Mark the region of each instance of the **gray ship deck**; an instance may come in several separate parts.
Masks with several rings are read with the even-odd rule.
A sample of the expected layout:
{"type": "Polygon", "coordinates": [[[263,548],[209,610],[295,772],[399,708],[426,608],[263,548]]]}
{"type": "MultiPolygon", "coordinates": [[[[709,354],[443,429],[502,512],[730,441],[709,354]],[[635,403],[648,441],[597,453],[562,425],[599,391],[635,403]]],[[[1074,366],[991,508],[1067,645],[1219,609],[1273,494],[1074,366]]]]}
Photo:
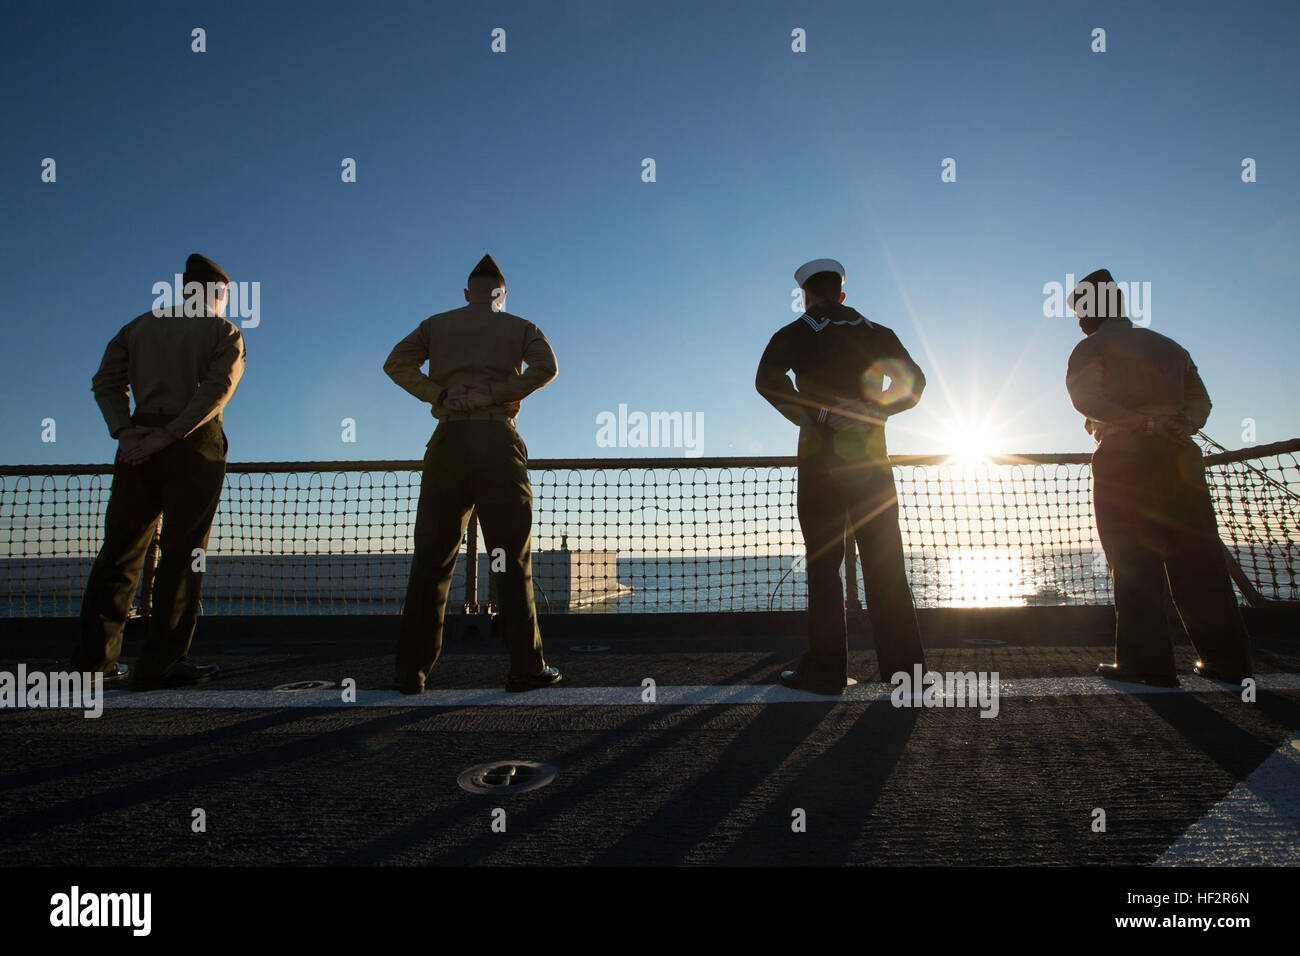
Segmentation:
{"type": "MultiPolygon", "coordinates": [[[[413,699],[390,690],[392,619],[333,622],[334,634],[321,637],[307,620],[270,630],[240,619],[204,618],[192,656],[223,665],[222,678],[199,688],[142,694],[110,690],[100,720],[69,710],[0,711],[0,865],[461,865],[999,865],[1300,864],[1300,644],[1288,627],[1256,635],[1258,700],[1247,704],[1230,688],[1187,675],[1177,691],[1108,683],[1089,675],[1109,651],[1106,635],[1026,633],[954,640],[928,634],[930,668],[939,671],[997,671],[1002,687],[996,719],[968,707],[893,707],[869,649],[851,651],[851,672],[862,682],[838,702],[773,686],[780,669],[802,649],[798,637],[620,637],[618,619],[588,625],[580,638],[547,637],[548,658],[566,673],[562,685],[518,696],[501,693],[506,658],[495,641],[450,641],[425,695],[413,699]],[[539,760],[559,769],[549,787],[500,795],[471,795],[456,785],[462,770],[489,760],[539,760]],[[339,690],[273,691],[285,683],[350,679],[360,688],[356,703],[342,703],[339,690]],[[506,834],[492,832],[492,810],[506,810],[506,834]],[[206,812],[207,832],[190,831],[195,807],[206,812]],[[641,702],[646,677],[656,684],[656,703],[641,702]],[[1096,808],[1106,811],[1106,832],[1092,831],[1096,808]],[[796,809],[806,814],[806,832],[791,830],[796,809]]],[[[0,644],[0,670],[58,668],[74,622],[10,628],[0,644]]],[[[1192,650],[1178,647],[1180,672],[1190,675],[1192,650]]]]}

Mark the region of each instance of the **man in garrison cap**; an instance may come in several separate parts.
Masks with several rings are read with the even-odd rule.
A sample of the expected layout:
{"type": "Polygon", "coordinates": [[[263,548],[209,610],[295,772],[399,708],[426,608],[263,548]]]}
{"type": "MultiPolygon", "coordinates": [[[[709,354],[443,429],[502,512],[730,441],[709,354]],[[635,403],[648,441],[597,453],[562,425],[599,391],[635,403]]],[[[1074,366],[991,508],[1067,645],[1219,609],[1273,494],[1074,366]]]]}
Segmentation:
{"type": "Polygon", "coordinates": [[[807,553],[809,648],[795,667],[780,674],[783,685],[822,694],[839,696],[848,682],[844,589],[840,577],[847,521],[858,545],[867,604],[882,681],[925,662],[904,562],[896,490],[885,441],[885,419],[918,403],[925,384],[924,376],[893,332],[843,304],[844,266],[832,259],[817,259],[802,265],[794,275],[803,292],[805,312],[774,335],[761,358],[756,378],[756,389],[787,419],[799,427],[797,509],[807,553]],[[796,373],[793,386],[787,373],[796,373]]]}
{"type": "Polygon", "coordinates": [[[407,694],[420,693],[441,652],[444,616],[452,575],[471,509],[476,508],[490,554],[503,549],[506,569],[498,580],[500,621],[510,656],[505,690],[515,692],[553,685],[562,678],[558,669],[545,663],[536,617],[531,576],[532,492],[527,470],[527,449],[514,424],[523,398],[555,379],[558,367],[551,346],[537,325],[504,310],[507,283],[492,257],[486,254],[470,273],[464,293],[466,306],[428,317],[393,349],[383,368],[396,383],[422,401],[428,402],[438,424],[426,448],[414,533],[414,553],[396,653],[396,688],[407,694]],[[427,376],[420,368],[428,361],[427,376]]]}
{"type": "Polygon", "coordinates": [[[1112,572],[1116,621],[1115,663],[1100,665],[1096,673],[1107,678],[1166,686],[1178,686],[1171,636],[1165,610],[1165,582],[1199,658],[1194,670],[1198,675],[1238,683],[1252,674],[1250,643],[1232,588],[1199,448],[1191,438],[1207,421],[1212,403],[1189,353],[1174,341],[1125,318],[1122,294],[1108,270],[1102,268],[1082,278],[1067,300],[1085,336],[1069,357],[1066,385],[1074,407],[1085,416],[1085,428],[1098,442],[1092,460],[1094,507],[1098,533],[1112,572]]]}
{"type": "Polygon", "coordinates": [[[221,411],[232,397],[245,371],[245,346],[239,329],[224,318],[231,278],[214,261],[196,253],[188,257],[183,275],[185,302],[143,314],[124,326],[109,343],[91,386],[111,435],[118,443],[102,547],[92,567],[82,602],[79,639],[72,656],[72,670],[102,672],[110,682],[126,678],[127,668],[118,662],[124,625],[160,514],[162,521],[159,559],[154,577],[146,643],[129,677],[133,691],[187,685],[211,680],[220,668],[192,663],[187,657],[196,625],[202,574],[194,569],[194,549],[205,549],[223,486],[227,446],[221,411]]]}

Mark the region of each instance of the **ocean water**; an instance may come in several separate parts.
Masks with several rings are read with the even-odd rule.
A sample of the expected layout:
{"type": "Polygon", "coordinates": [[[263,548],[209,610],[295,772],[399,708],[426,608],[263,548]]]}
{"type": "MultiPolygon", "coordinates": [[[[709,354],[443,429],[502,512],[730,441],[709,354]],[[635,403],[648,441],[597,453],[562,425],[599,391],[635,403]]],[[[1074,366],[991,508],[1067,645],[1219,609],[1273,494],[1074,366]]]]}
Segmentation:
{"type": "MultiPolygon", "coordinates": [[[[577,576],[573,581],[552,580],[535,565],[535,598],[539,612],[613,613],[683,611],[729,612],[804,609],[808,593],[801,555],[670,556],[618,556],[616,579],[577,576]]],[[[410,555],[387,554],[258,556],[210,554],[203,584],[203,612],[209,614],[399,614],[406,590],[410,555]]],[[[957,548],[907,555],[908,575],[917,607],[965,607],[1106,604],[1112,601],[1108,569],[1101,551],[1054,548],[957,548]]],[[[0,617],[77,615],[91,558],[0,558],[0,617]]],[[[1300,567],[1300,555],[1278,555],[1254,548],[1256,564],[1281,570],[1255,579],[1266,596],[1295,596],[1295,580],[1287,569],[1300,567]]],[[[464,599],[464,556],[462,552],[453,577],[449,608],[456,608],[464,599]]],[[[479,580],[479,600],[488,600],[488,582],[479,580]]]]}

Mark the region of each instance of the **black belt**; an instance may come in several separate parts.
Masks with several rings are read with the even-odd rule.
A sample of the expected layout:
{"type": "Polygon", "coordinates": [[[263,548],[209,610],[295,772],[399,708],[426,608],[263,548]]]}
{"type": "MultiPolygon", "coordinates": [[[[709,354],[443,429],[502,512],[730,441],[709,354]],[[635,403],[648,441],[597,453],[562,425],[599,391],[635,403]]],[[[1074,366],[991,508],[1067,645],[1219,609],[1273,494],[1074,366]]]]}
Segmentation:
{"type": "Polygon", "coordinates": [[[514,416],[507,413],[473,410],[475,411],[449,411],[439,418],[439,422],[470,421],[500,421],[514,426],[514,416]]]}

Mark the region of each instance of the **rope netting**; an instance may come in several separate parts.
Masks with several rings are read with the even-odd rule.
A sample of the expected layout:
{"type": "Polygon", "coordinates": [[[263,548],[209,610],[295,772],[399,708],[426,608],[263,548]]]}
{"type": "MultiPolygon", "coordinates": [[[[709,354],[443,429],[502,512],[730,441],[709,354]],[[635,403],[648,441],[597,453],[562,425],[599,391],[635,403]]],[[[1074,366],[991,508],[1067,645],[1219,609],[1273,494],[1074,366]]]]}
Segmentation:
{"type": "MultiPolygon", "coordinates": [[[[796,467],[790,458],[701,459],[535,460],[530,466],[534,497],[533,570],[538,612],[767,611],[806,608],[803,545],[796,514],[796,467]]],[[[399,614],[404,599],[420,477],[418,461],[388,462],[231,463],[209,543],[203,585],[204,614],[399,614]]],[[[893,460],[909,579],[918,607],[1110,604],[1109,570],[1094,530],[1088,454],[999,456],[979,463],[955,463],[942,456],[896,456],[893,460]]],[[[77,615],[87,573],[99,546],[112,466],[0,467],[0,617],[77,615]]],[[[1250,603],[1300,599],[1300,445],[1298,440],[1206,457],[1207,473],[1223,540],[1239,565],[1236,585],[1250,603]]],[[[477,601],[490,602],[490,541],[476,541],[477,601]]],[[[466,550],[461,547],[449,610],[465,602],[466,550]]]]}

